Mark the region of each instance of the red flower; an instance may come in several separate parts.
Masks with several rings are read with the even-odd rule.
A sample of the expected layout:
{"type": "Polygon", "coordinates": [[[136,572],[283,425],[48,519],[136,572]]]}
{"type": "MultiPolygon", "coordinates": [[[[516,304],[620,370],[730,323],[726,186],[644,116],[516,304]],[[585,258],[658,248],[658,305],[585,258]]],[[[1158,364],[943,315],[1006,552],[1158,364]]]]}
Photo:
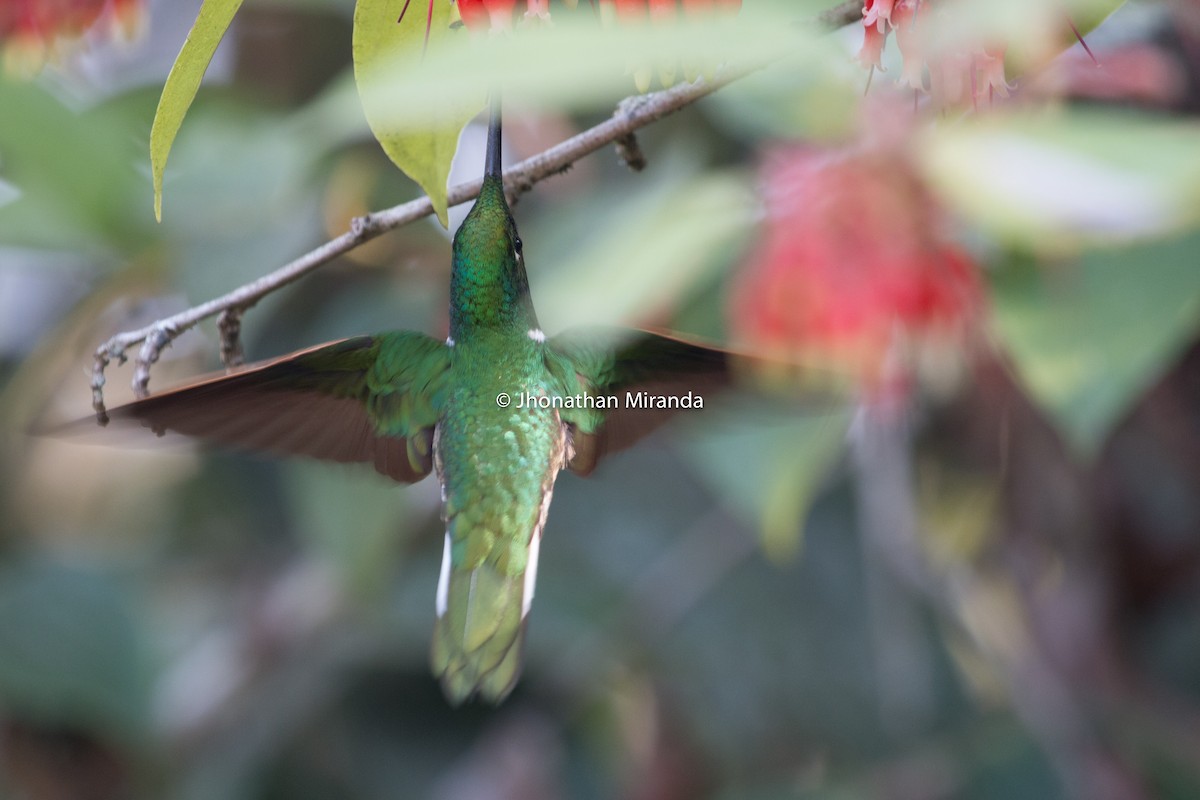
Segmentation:
{"type": "Polygon", "coordinates": [[[653,21],[660,23],[673,21],[677,15],[676,0],[648,0],[647,4],[650,18],[653,21]]]}
{"type": "Polygon", "coordinates": [[[468,28],[474,30],[506,30],[512,28],[513,14],[516,4],[516,0],[458,0],[459,13],[468,28]]]}
{"type": "Polygon", "coordinates": [[[742,0],[680,0],[685,15],[698,16],[711,13],[715,11],[733,14],[737,13],[742,8],[742,0]]]}
{"type": "Polygon", "coordinates": [[[742,0],[600,0],[602,17],[608,19],[613,17],[622,22],[640,22],[648,17],[655,20],[670,20],[676,17],[680,8],[687,17],[702,17],[716,12],[736,14],[742,6],[742,0]]]}
{"type": "MultiPolygon", "coordinates": [[[[514,13],[517,7],[517,0],[457,0],[459,14],[468,28],[475,31],[498,30],[508,30],[512,28],[514,13]]],[[[550,19],[549,0],[525,0],[524,20],[548,21],[550,19]]]]}
{"type": "Polygon", "coordinates": [[[866,0],[863,11],[864,18],[863,23],[866,28],[874,27],[882,33],[886,33],[888,27],[891,20],[891,15],[895,0],[866,0]]]}
{"type": "Polygon", "coordinates": [[[532,19],[549,20],[550,16],[549,7],[549,0],[527,0],[525,16],[526,19],[532,19]]]}
{"type": "Polygon", "coordinates": [[[791,147],[768,157],[765,172],[766,223],[762,242],[738,278],[731,304],[731,330],[735,338],[757,351],[786,362],[812,365],[853,376],[859,384],[876,393],[908,378],[915,370],[961,348],[976,324],[983,301],[979,272],[970,257],[941,234],[941,212],[903,156],[891,150],[865,149],[819,150],[791,147]]]}
{"type": "Polygon", "coordinates": [[[108,32],[120,38],[131,39],[141,30],[144,19],[144,0],[0,0],[0,42],[4,47],[6,66],[19,72],[30,74],[39,70],[47,57],[55,52],[63,41],[79,38],[102,19],[109,23],[108,32]]]}
{"type": "Polygon", "coordinates": [[[978,104],[980,100],[990,100],[994,95],[1007,96],[1010,87],[1005,78],[1004,47],[978,42],[930,42],[927,20],[942,7],[940,0],[865,0],[863,11],[864,41],[857,58],[866,66],[882,70],[882,52],[889,34],[895,32],[903,63],[900,83],[921,91],[928,89],[940,106],[978,104]],[[926,70],[929,75],[929,86],[925,81],[926,70]]]}

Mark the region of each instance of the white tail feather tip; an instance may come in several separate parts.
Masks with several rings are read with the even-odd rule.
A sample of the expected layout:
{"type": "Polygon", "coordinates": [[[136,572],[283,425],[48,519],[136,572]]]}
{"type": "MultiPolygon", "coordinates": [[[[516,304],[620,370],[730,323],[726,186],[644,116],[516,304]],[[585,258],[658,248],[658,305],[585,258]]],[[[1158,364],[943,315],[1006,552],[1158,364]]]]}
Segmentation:
{"type": "Polygon", "coordinates": [[[449,579],[451,570],[452,546],[450,534],[446,532],[444,542],[444,551],[436,597],[436,612],[439,619],[446,614],[448,602],[449,579]]]}
{"type": "Polygon", "coordinates": [[[533,600],[536,582],[541,535],[539,531],[535,531],[530,542],[526,570],[524,576],[524,589],[522,601],[522,620],[528,614],[533,600]]]}

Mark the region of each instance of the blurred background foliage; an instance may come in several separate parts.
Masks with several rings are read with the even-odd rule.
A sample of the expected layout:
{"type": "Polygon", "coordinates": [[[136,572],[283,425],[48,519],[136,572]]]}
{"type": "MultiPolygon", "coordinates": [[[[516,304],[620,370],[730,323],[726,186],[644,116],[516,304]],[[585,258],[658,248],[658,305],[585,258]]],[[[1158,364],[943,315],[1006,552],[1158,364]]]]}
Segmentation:
{"type": "MultiPolygon", "coordinates": [[[[365,469],[263,460],[123,439],[124,449],[25,435],[32,424],[87,415],[90,354],[100,341],[245,283],[343,230],[353,216],[419,196],[371,138],[350,74],[350,3],[248,1],[218,52],[171,155],[162,225],[154,225],[147,142],[158,93],[199,2],[149,3],[145,35],[132,44],[93,41],[30,81],[0,77],[0,793],[23,798],[1041,798],[1192,798],[1200,796],[1200,142],[1200,13],[1193,2],[1129,2],[1087,37],[1105,72],[1075,46],[1044,70],[1020,76],[1014,113],[949,113],[918,138],[922,174],[958,219],[957,235],[985,268],[989,344],[960,379],[911,405],[903,430],[874,428],[851,410],[732,397],[663,431],[585,480],[563,474],[550,518],[523,680],[502,707],[448,709],[426,666],[441,543],[435,482],[399,489],[365,469]]],[[[637,175],[603,152],[525,194],[516,208],[537,305],[548,331],[583,322],[653,323],[723,340],[729,288],[759,236],[756,172],[762,152],[781,139],[829,142],[851,137],[866,78],[851,59],[862,33],[856,25],[639,133],[650,167],[637,175]]],[[[266,357],[335,337],[399,327],[444,334],[450,239],[429,220],[372,242],[257,306],[244,323],[248,356],[266,357]]],[[[619,92],[609,83],[562,109],[549,102],[508,109],[509,160],[529,157],[604,117],[619,92]]],[[[212,326],[182,335],[153,373],[158,388],[216,366],[212,326]]],[[[451,183],[477,173],[483,130],[467,128],[451,183]]],[[[126,370],[110,368],[109,404],[128,399],[126,370]]],[[[890,91],[895,69],[876,77],[872,92],[890,91]]],[[[793,11],[802,20],[828,4],[807,2],[793,11]]]]}

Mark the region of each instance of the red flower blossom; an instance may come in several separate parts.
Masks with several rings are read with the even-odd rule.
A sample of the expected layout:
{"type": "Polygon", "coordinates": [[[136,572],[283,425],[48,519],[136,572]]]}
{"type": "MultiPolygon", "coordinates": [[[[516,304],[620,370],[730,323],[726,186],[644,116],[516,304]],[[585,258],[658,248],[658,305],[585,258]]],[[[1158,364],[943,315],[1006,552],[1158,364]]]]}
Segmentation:
{"type": "Polygon", "coordinates": [[[614,18],[621,22],[639,22],[648,18],[657,21],[668,21],[674,19],[681,8],[684,15],[690,17],[702,17],[715,13],[737,14],[742,5],[742,0],[600,0],[602,18],[609,19],[614,18]]]}
{"type": "Polygon", "coordinates": [[[864,149],[822,150],[794,148],[777,151],[767,159],[765,174],[766,221],[762,243],[741,272],[731,302],[731,333],[746,346],[785,362],[812,365],[851,376],[872,394],[905,383],[912,373],[961,348],[976,325],[983,300],[979,274],[971,258],[942,235],[939,209],[913,170],[895,150],[864,149]]]}
{"type": "Polygon", "coordinates": [[[1005,97],[1011,88],[1006,80],[1004,65],[1004,47],[977,42],[930,42],[926,21],[941,8],[941,0],[865,0],[863,11],[864,41],[857,58],[866,66],[883,71],[882,52],[889,34],[895,33],[903,64],[900,83],[921,91],[928,90],[940,106],[976,104],[997,95],[1005,97]],[[925,74],[928,69],[930,85],[926,86],[925,74]]]}
{"type": "Polygon", "coordinates": [[[507,30],[512,27],[513,15],[516,5],[516,0],[458,0],[459,13],[467,27],[472,30],[507,30]]]}
{"type": "Polygon", "coordinates": [[[886,32],[891,19],[891,15],[895,0],[866,0],[863,11],[864,26],[868,28],[875,27],[882,33],[886,32]]]}
{"type": "Polygon", "coordinates": [[[525,18],[530,19],[535,18],[543,20],[549,20],[550,15],[549,8],[549,0],[527,0],[526,7],[525,18]]]}
{"type": "Polygon", "coordinates": [[[5,64],[9,69],[28,74],[36,72],[50,55],[54,54],[65,41],[77,39],[102,20],[108,23],[107,33],[123,39],[133,39],[141,30],[144,20],[144,0],[0,0],[0,44],[4,46],[5,64]]]}
{"type": "Polygon", "coordinates": [[[702,15],[714,12],[737,13],[742,8],[742,0],[680,0],[685,15],[702,15]]]}
{"type": "MultiPolygon", "coordinates": [[[[517,0],[457,0],[459,13],[465,25],[472,31],[507,30],[512,28],[514,14],[518,5],[517,0]]],[[[549,0],[525,0],[524,21],[550,21],[549,0]]]]}

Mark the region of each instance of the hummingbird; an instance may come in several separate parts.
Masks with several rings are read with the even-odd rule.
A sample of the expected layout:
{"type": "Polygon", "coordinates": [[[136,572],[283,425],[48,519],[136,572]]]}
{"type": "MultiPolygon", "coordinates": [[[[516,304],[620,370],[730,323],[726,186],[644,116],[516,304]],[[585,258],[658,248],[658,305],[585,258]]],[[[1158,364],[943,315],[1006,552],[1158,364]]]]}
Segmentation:
{"type": "Polygon", "coordinates": [[[443,341],[419,332],[394,331],[334,341],[167,390],[108,412],[112,419],[209,440],[231,448],[344,462],[364,462],[398,483],[414,483],[434,472],[441,486],[444,550],[436,595],[431,666],[451,704],[477,697],[496,704],[511,692],[520,674],[525,629],[535,590],[540,547],[557,475],[565,468],[587,476],[604,457],[631,445],[667,420],[673,410],[625,402],[639,395],[665,396],[719,386],[729,381],[733,358],[726,350],[647,331],[585,328],[547,337],[539,325],[529,289],[521,239],[505,195],[502,176],[500,102],[492,93],[484,176],[479,196],[453,238],[448,337],[443,341]]]}

